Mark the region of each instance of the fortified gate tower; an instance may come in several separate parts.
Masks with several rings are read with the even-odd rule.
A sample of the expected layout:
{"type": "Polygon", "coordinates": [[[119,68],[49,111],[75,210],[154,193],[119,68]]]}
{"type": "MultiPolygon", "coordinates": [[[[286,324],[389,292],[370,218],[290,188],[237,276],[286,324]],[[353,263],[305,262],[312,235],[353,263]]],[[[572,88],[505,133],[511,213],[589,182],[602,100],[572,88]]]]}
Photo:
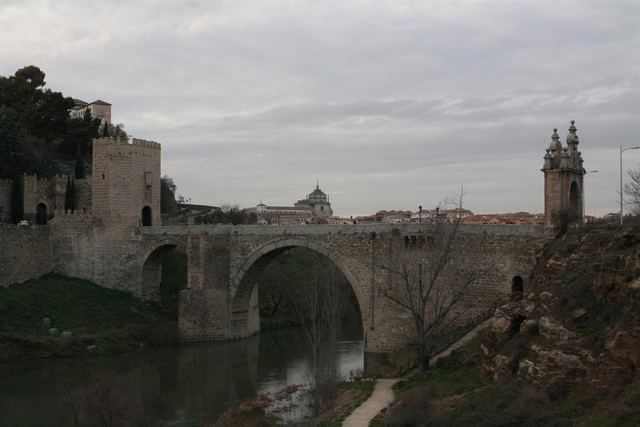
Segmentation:
{"type": "Polygon", "coordinates": [[[551,229],[561,227],[573,223],[583,224],[584,214],[584,173],[582,154],[578,149],[579,139],[576,133],[577,129],[572,119],[566,140],[567,146],[563,146],[555,128],[551,137],[551,143],[544,157],[544,165],[542,170],[545,181],[544,189],[545,205],[545,227],[551,229]]]}
{"type": "Polygon", "coordinates": [[[161,145],[155,142],[137,139],[128,140],[125,136],[93,139],[92,214],[105,225],[129,227],[141,225],[146,226],[161,225],[160,206],[160,181],[161,145]]]}

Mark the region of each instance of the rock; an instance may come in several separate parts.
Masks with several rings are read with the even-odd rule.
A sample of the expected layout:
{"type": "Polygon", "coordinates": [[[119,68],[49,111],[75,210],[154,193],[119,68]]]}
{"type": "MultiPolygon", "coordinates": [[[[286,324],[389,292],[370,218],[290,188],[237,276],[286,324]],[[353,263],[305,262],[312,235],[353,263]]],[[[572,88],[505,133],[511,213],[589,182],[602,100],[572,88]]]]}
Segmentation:
{"type": "Polygon", "coordinates": [[[509,357],[499,354],[494,357],[493,362],[493,378],[497,381],[505,378],[510,375],[509,362],[509,357]]]}
{"type": "Polygon", "coordinates": [[[571,312],[571,315],[573,319],[578,319],[585,315],[587,312],[587,310],[583,308],[579,308],[574,310],[571,312]]]}
{"type": "Polygon", "coordinates": [[[545,349],[535,344],[531,349],[535,354],[535,369],[527,371],[527,375],[541,382],[549,384],[551,383],[584,377],[588,370],[579,356],[566,353],[557,349],[545,349]]]}
{"type": "Polygon", "coordinates": [[[44,327],[48,328],[51,327],[52,323],[52,322],[51,318],[47,317],[46,317],[42,319],[42,323],[44,327]]]}
{"type": "Polygon", "coordinates": [[[516,373],[520,376],[525,377],[532,378],[537,376],[537,369],[535,365],[532,361],[527,359],[524,359],[519,362],[518,372],[516,373]]]}
{"type": "Polygon", "coordinates": [[[86,350],[91,353],[96,351],[97,347],[96,345],[90,345],[86,347],[86,350]]]}
{"type": "Polygon", "coordinates": [[[62,338],[68,338],[72,337],[72,332],[67,330],[66,330],[62,332],[61,335],[62,338]]]}
{"type": "Polygon", "coordinates": [[[537,307],[536,304],[531,301],[527,300],[522,303],[522,308],[524,313],[528,315],[530,315],[536,308],[537,307]]]}
{"type": "Polygon", "coordinates": [[[558,322],[548,317],[541,317],[538,323],[538,328],[541,335],[547,338],[563,341],[567,340],[574,335],[558,322]]]}
{"type": "Polygon", "coordinates": [[[531,335],[537,335],[539,332],[538,323],[536,320],[532,319],[526,319],[521,326],[521,329],[524,334],[531,335]]]}
{"type": "Polygon", "coordinates": [[[496,333],[501,335],[506,333],[510,330],[511,326],[511,322],[509,319],[502,317],[497,317],[499,318],[494,318],[492,321],[492,330],[496,333]]]}
{"type": "Polygon", "coordinates": [[[543,291],[545,292],[540,293],[540,299],[544,301],[549,301],[553,296],[553,294],[552,293],[548,291],[543,291]]]}
{"type": "Polygon", "coordinates": [[[51,336],[59,336],[59,332],[58,328],[49,328],[48,330],[48,334],[51,336]]]}
{"type": "Polygon", "coordinates": [[[613,336],[605,342],[605,348],[613,358],[628,361],[636,367],[640,367],[640,331],[636,328],[630,331],[617,331],[613,336]]]}

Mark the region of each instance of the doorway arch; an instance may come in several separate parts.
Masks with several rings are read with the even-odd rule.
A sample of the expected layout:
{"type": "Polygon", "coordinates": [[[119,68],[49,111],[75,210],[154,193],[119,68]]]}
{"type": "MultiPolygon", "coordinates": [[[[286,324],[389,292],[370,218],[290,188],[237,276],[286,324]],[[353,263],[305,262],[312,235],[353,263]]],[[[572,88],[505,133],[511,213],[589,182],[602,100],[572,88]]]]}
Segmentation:
{"type": "Polygon", "coordinates": [[[142,224],[142,226],[152,226],[152,211],[150,207],[148,206],[144,206],[141,212],[142,224]]]}
{"type": "Polygon", "coordinates": [[[48,221],[48,209],[46,203],[42,202],[37,204],[36,209],[36,221],[35,221],[37,225],[46,225],[48,221]]]}
{"type": "Polygon", "coordinates": [[[517,275],[512,278],[511,292],[520,294],[524,293],[524,291],[523,280],[521,276],[517,275]]]}

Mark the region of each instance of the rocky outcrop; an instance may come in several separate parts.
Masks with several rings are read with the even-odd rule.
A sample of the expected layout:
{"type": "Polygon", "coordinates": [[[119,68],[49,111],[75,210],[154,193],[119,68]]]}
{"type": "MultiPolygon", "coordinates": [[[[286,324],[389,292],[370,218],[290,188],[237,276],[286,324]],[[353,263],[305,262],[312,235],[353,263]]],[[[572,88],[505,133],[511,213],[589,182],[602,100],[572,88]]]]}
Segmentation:
{"type": "Polygon", "coordinates": [[[620,230],[577,230],[552,243],[538,258],[538,263],[529,281],[537,286],[526,296],[513,297],[510,302],[496,309],[490,329],[482,345],[483,369],[497,381],[515,376],[539,385],[548,385],[560,383],[582,383],[594,387],[608,388],[615,384],[625,384],[633,380],[640,369],[640,230],[620,230]]]}

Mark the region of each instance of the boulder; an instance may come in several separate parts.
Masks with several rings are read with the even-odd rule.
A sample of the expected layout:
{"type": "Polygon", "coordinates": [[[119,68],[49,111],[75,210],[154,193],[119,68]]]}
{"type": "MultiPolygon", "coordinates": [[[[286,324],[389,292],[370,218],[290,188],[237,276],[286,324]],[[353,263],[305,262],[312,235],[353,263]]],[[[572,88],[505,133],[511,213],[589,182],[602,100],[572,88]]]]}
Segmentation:
{"type": "Polygon", "coordinates": [[[66,330],[62,332],[61,335],[62,338],[68,338],[72,337],[72,332],[67,330],[66,330]]]}
{"type": "Polygon", "coordinates": [[[52,324],[52,322],[51,318],[47,317],[46,317],[42,319],[42,323],[45,328],[50,328],[52,324]]]}
{"type": "Polygon", "coordinates": [[[560,323],[548,317],[541,317],[538,323],[538,329],[541,336],[552,339],[561,341],[565,341],[575,336],[572,332],[567,329],[560,323]]]}
{"type": "Polygon", "coordinates": [[[90,345],[86,347],[86,350],[91,353],[95,352],[97,350],[97,346],[94,344],[95,345],[90,345]]]}
{"type": "Polygon", "coordinates": [[[497,317],[492,320],[492,330],[497,334],[501,335],[505,334],[510,330],[511,326],[511,320],[504,317],[497,317]]]}
{"type": "Polygon", "coordinates": [[[59,336],[60,333],[59,332],[58,328],[49,328],[48,330],[48,334],[51,336],[59,336]]]}

